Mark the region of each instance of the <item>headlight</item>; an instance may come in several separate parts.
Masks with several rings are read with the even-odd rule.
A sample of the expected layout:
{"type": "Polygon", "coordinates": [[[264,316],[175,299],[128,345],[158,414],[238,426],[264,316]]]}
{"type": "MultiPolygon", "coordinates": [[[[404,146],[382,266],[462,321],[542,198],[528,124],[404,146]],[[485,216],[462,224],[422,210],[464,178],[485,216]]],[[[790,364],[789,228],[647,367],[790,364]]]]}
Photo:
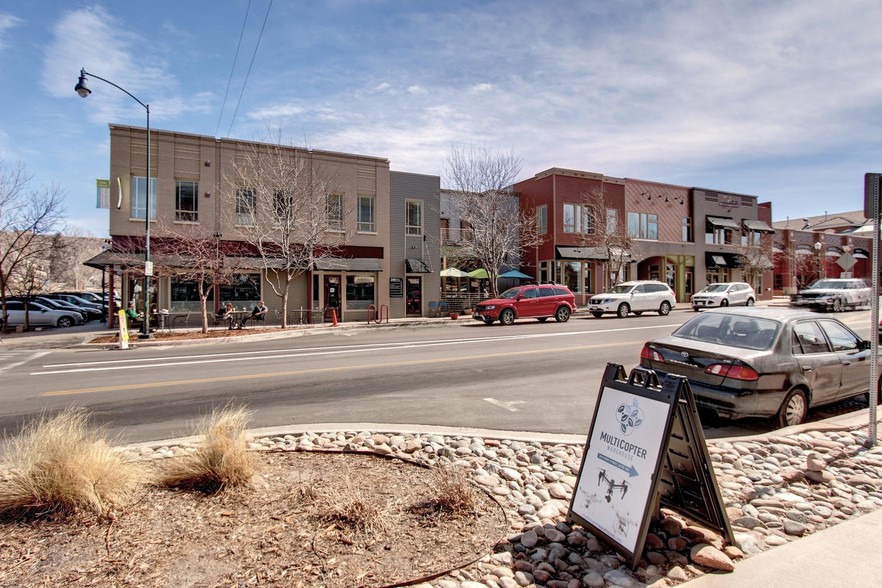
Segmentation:
{"type": "Polygon", "coordinates": [[[495,309],[496,305],[488,305],[483,307],[484,310],[491,310],[495,309]]]}

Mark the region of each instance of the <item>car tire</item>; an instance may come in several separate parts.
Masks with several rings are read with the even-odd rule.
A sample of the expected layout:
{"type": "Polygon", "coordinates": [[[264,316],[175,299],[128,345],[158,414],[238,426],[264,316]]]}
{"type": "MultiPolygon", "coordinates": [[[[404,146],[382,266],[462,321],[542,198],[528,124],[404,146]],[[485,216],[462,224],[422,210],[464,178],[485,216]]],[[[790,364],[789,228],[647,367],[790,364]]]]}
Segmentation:
{"type": "Polygon", "coordinates": [[[720,302],[720,306],[721,308],[729,306],[729,304],[728,300],[724,298],[720,302]]]}
{"type": "Polygon", "coordinates": [[[667,301],[662,301],[658,310],[658,314],[661,316],[667,316],[671,311],[671,304],[667,301]]]}
{"type": "Polygon", "coordinates": [[[799,389],[792,389],[786,396],[775,418],[775,424],[777,429],[800,424],[804,422],[808,411],[808,405],[805,393],[799,389]]]}
{"type": "Polygon", "coordinates": [[[68,328],[74,325],[74,320],[69,317],[60,317],[57,321],[56,326],[60,328],[68,328]]]}
{"type": "Polygon", "coordinates": [[[750,307],[754,306],[755,302],[753,298],[748,298],[746,302],[746,306],[749,307],[750,307]]]}
{"type": "Polygon", "coordinates": [[[491,325],[494,321],[494,319],[486,318],[482,320],[483,321],[485,325],[491,325]]]}
{"type": "Polygon", "coordinates": [[[696,306],[693,306],[693,311],[696,312],[700,312],[700,308],[696,306]]]}
{"type": "Polygon", "coordinates": [[[626,318],[630,312],[630,308],[627,303],[623,303],[618,306],[617,311],[617,316],[620,318],[626,318]]]}
{"type": "Polygon", "coordinates": [[[499,320],[501,324],[507,326],[512,324],[515,320],[515,314],[513,310],[509,309],[504,309],[499,316],[499,320]]]}
{"type": "Polygon", "coordinates": [[[549,317],[537,317],[537,320],[540,322],[546,322],[548,318],[549,317]]]}
{"type": "Polygon", "coordinates": [[[837,298],[833,300],[832,305],[832,311],[835,313],[842,312],[843,308],[842,309],[842,304],[841,299],[837,298]]]}
{"type": "Polygon", "coordinates": [[[590,314],[596,318],[601,318],[603,314],[602,312],[593,312],[590,314]]]}
{"type": "Polygon", "coordinates": [[[563,323],[568,321],[570,317],[571,313],[570,309],[566,306],[562,306],[557,309],[554,317],[557,322],[563,323]]]}

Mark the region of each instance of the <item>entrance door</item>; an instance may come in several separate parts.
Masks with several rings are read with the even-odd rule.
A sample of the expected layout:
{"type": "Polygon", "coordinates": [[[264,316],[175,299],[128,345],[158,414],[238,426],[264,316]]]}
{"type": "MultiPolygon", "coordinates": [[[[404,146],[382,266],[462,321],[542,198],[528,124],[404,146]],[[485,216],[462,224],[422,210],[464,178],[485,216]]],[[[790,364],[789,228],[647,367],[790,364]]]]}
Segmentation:
{"type": "Polygon", "coordinates": [[[343,321],[342,308],[341,275],[324,275],[324,298],[326,310],[326,320],[330,319],[332,309],[336,312],[337,321],[343,321]]]}
{"type": "Polygon", "coordinates": [[[410,316],[421,316],[421,277],[407,277],[406,315],[410,316]]]}

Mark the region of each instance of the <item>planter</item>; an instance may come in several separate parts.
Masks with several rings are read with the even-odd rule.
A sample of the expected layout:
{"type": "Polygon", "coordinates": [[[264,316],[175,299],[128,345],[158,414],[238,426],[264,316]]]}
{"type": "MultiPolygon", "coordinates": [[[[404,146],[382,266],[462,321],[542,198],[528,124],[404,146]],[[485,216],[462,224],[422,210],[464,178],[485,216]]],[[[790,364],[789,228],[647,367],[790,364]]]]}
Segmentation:
{"type": "Polygon", "coordinates": [[[454,320],[457,320],[459,317],[459,313],[457,312],[451,312],[450,314],[450,318],[454,320]]]}

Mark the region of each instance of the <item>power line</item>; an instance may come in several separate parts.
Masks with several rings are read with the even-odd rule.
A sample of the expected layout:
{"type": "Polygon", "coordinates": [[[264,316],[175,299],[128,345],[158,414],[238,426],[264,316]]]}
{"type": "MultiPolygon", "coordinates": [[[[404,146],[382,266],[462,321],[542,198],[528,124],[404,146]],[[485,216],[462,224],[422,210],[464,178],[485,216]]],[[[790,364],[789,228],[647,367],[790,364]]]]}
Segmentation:
{"type": "Polygon", "coordinates": [[[227,134],[228,137],[231,133],[232,127],[236,118],[244,93],[257,53],[264,31],[272,5],[273,0],[270,0],[260,32],[244,82],[240,94],[227,134]]]}
{"type": "Polygon", "coordinates": [[[232,79],[237,62],[240,49],[249,13],[250,12],[251,0],[249,0],[242,26],[233,63],[231,69],[222,105],[214,135],[217,136],[219,128],[225,108],[226,103],[232,79]]]}

